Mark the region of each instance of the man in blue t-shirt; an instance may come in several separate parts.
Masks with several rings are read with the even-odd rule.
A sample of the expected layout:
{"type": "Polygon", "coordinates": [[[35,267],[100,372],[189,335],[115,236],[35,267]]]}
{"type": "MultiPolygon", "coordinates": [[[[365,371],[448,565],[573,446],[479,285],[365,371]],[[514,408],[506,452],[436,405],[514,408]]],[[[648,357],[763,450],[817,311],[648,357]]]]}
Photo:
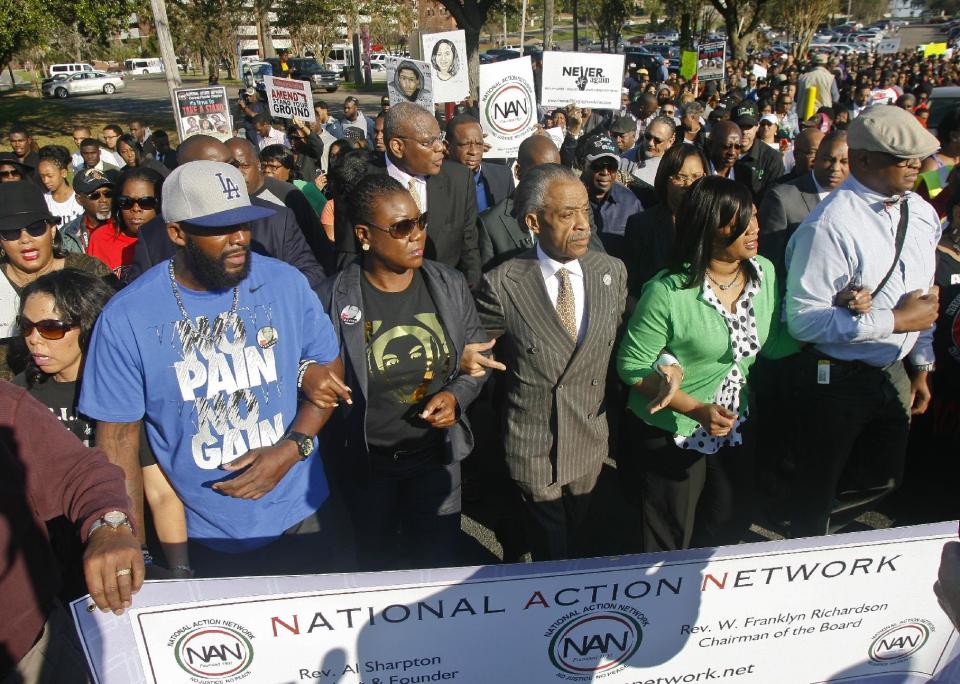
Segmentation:
{"type": "MultiPolygon", "coordinates": [[[[79,411],[97,420],[97,440],[113,461],[124,467],[133,501],[140,500],[140,472],[137,450],[141,420],[159,465],[185,507],[190,556],[198,574],[212,576],[330,571],[330,554],[318,548],[319,510],[329,493],[323,465],[315,450],[315,437],[331,412],[299,399],[299,387],[312,364],[342,378],[338,347],[330,320],[301,272],[280,261],[251,252],[249,223],[271,214],[273,210],[251,205],[240,171],[225,163],[196,160],[175,169],[165,182],[163,212],[170,240],[178,247],[175,257],[154,266],[111,300],[96,325],[85,368],[79,411]]],[[[170,521],[157,520],[158,530],[170,521]]]]}

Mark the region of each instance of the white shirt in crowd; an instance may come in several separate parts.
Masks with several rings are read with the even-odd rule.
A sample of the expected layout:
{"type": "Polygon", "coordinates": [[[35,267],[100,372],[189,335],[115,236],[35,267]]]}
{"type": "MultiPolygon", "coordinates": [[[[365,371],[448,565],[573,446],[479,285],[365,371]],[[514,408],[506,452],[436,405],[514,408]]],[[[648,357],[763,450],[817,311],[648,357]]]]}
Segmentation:
{"type": "Polygon", "coordinates": [[[410,190],[410,181],[413,180],[420,202],[419,204],[421,212],[427,212],[427,197],[426,180],[419,176],[414,176],[407,173],[392,163],[388,156],[386,159],[386,166],[388,175],[395,179],[406,189],[410,190]]]}
{"type": "Polygon", "coordinates": [[[560,283],[557,273],[562,267],[568,271],[574,297],[576,330],[577,328],[577,345],[582,342],[587,326],[584,278],[582,268],[578,260],[574,260],[562,263],[553,259],[546,254],[538,243],[536,249],[541,272],[543,276],[547,293],[552,305],[556,309],[560,283]]]}
{"type": "Polygon", "coordinates": [[[75,193],[71,192],[70,196],[65,202],[59,202],[55,200],[50,192],[45,192],[44,197],[48,208],[51,214],[61,219],[60,227],[71,221],[83,213],[83,207],[79,204],[75,193]]]}
{"type": "Polygon", "coordinates": [[[259,150],[262,150],[269,145],[278,144],[282,145],[286,147],[290,147],[289,140],[284,132],[275,128],[271,127],[267,136],[261,136],[257,134],[259,150]]]}

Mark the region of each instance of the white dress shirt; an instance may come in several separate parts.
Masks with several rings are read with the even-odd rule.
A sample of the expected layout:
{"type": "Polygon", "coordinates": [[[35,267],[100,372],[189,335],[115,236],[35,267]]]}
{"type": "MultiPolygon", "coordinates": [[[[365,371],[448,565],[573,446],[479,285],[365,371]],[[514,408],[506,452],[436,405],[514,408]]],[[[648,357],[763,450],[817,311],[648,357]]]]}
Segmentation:
{"type": "Polygon", "coordinates": [[[864,186],[851,174],[800,225],[787,244],[785,258],[788,272],[785,308],[789,330],[796,340],[813,343],[824,354],[839,360],[857,360],[876,367],[884,367],[908,356],[913,365],[933,363],[932,328],[922,332],[894,333],[894,308],[905,294],[914,290],[928,291],[933,283],[936,261],[936,246],[941,236],[941,226],[935,210],[918,195],[909,191],[902,201],[909,205],[909,222],[902,252],[889,280],[873,300],[872,311],[861,316],[834,304],[834,297],[858,275],[864,287],[875,289],[888,271],[895,255],[895,238],[900,217],[900,204],[885,205],[890,199],[864,186]]]}
{"type": "Polygon", "coordinates": [[[820,186],[813,171],[810,171],[810,176],[815,187],[820,201],[822,201],[828,196],[831,191],[820,186]]]}
{"type": "Polygon", "coordinates": [[[410,189],[409,184],[412,178],[414,182],[420,199],[420,207],[422,212],[427,212],[427,194],[426,181],[423,177],[410,175],[392,163],[389,157],[385,155],[388,175],[395,179],[406,189],[410,189]]]}
{"type": "Polygon", "coordinates": [[[289,148],[290,146],[287,136],[284,132],[275,128],[271,127],[270,131],[266,137],[257,134],[258,144],[259,149],[261,150],[270,145],[279,144],[289,148]]]}
{"type": "Polygon", "coordinates": [[[536,249],[540,268],[544,280],[547,293],[554,309],[556,309],[560,283],[557,273],[562,267],[568,271],[574,297],[575,311],[575,320],[577,332],[577,345],[582,342],[587,325],[584,279],[582,268],[578,260],[563,262],[557,261],[546,255],[538,242],[536,249]]]}

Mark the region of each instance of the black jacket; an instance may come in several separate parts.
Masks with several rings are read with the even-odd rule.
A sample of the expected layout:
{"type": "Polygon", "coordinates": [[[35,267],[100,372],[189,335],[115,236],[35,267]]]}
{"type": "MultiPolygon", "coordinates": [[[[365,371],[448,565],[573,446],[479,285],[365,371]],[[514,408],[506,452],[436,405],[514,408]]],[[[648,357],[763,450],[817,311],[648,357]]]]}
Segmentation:
{"type": "MultiPolygon", "coordinates": [[[[275,209],[276,213],[270,217],[250,223],[252,251],[284,261],[302,272],[312,287],[317,287],[325,277],[323,270],[308,246],[291,210],[254,197],[250,199],[253,205],[275,209]]],[[[124,275],[126,282],[131,281],[157,263],[172,257],[177,250],[169,239],[165,223],[159,215],[142,226],[136,246],[134,261],[124,275]]]]}
{"type": "Polygon", "coordinates": [[[481,175],[486,182],[489,207],[490,208],[499,203],[511,195],[514,187],[510,167],[502,164],[498,164],[482,162],[480,170],[481,175]]]}
{"type": "MultiPolygon", "coordinates": [[[[325,446],[337,453],[367,453],[367,439],[365,418],[368,375],[364,326],[364,309],[361,290],[362,266],[356,262],[348,265],[343,271],[329,278],[316,290],[322,305],[332,320],[344,366],[344,382],[352,391],[352,404],[342,404],[320,434],[325,446]],[[361,319],[351,324],[344,321],[340,313],[353,306],[361,313],[361,319]]],[[[479,394],[485,380],[460,373],[459,363],[465,344],[486,342],[488,338],[480,322],[472,297],[462,274],[442,264],[424,259],[421,271],[448,339],[453,366],[442,389],[456,396],[458,406],[458,421],[445,431],[444,439],[448,462],[463,460],[473,450],[473,437],[466,410],[479,394]]]]}
{"type": "Polygon", "coordinates": [[[736,162],[734,166],[736,181],[744,184],[751,190],[755,204],[759,205],[768,189],[773,186],[784,173],[784,167],[781,154],[759,140],[755,140],[749,152],[736,162]]]}

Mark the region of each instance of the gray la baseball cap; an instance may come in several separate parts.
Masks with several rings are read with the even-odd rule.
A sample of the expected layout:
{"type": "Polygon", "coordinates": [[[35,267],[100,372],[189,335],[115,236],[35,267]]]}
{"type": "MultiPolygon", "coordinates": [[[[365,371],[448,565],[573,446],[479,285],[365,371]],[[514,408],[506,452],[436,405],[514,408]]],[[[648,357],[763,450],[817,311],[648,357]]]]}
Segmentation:
{"type": "Polygon", "coordinates": [[[201,227],[218,228],[233,226],[269,217],[276,212],[271,209],[252,205],[244,180],[239,170],[226,163],[202,160],[182,164],[172,171],[164,183],[162,214],[166,223],[184,222],[201,227]]]}

